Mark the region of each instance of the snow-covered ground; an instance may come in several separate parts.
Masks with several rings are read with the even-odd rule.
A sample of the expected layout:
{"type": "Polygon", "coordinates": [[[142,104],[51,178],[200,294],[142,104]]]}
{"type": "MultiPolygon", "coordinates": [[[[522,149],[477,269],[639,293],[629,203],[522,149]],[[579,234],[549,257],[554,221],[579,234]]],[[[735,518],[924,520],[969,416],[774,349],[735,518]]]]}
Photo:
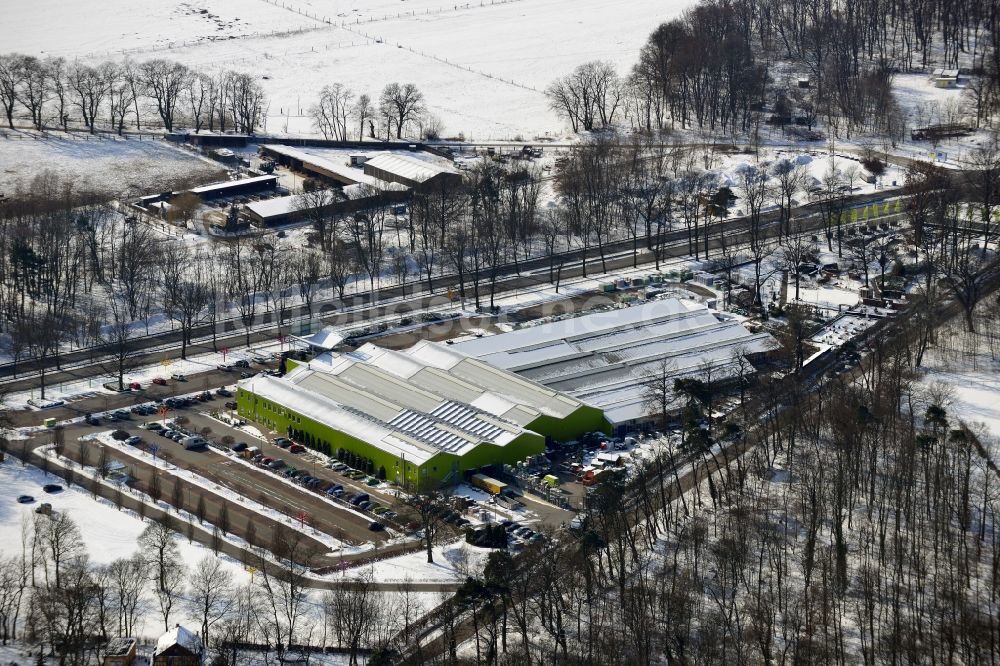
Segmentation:
{"type": "Polygon", "coordinates": [[[944,329],[938,339],[938,346],[932,347],[926,355],[920,380],[925,387],[937,384],[948,387],[951,393],[950,404],[945,406],[951,420],[960,419],[970,425],[983,424],[994,440],[1000,441],[1000,360],[991,355],[984,334],[996,336],[989,319],[979,318],[978,325],[980,330],[978,344],[975,348],[966,347],[970,337],[962,328],[964,323],[958,318],[949,323],[949,327],[944,329]]]}
{"type": "Polygon", "coordinates": [[[429,110],[443,120],[448,135],[464,132],[467,138],[513,138],[561,131],[563,124],[549,108],[542,90],[556,77],[591,59],[609,60],[624,71],[633,64],[644,41],[659,23],[671,19],[692,4],[692,0],[635,0],[626,6],[601,0],[484,0],[458,4],[441,0],[349,2],[345,0],[203,0],[193,3],[170,0],[160,3],[113,0],[95,5],[44,0],[5,7],[0,36],[5,50],[99,59],[128,56],[137,60],[166,56],[208,70],[235,68],[260,74],[269,97],[267,131],[301,133],[312,129],[305,113],[323,85],[336,81],[376,98],[382,86],[391,81],[413,82],[425,93],[429,110]],[[294,34],[270,36],[275,31],[294,34]],[[45,24],[43,32],[32,27],[45,24]]]}
{"type": "MultiPolygon", "coordinates": [[[[55,512],[67,512],[78,526],[91,559],[95,564],[107,564],[117,559],[133,555],[138,548],[137,539],[147,525],[129,510],[117,510],[108,500],[94,498],[77,487],[66,488],[63,480],[30,465],[23,466],[13,458],[9,458],[0,465],[0,537],[0,554],[13,555],[20,553],[23,520],[30,521],[36,508],[43,502],[50,503],[55,512]],[[64,487],[63,491],[50,494],[44,492],[41,487],[47,483],[58,483],[64,487]],[[30,495],[36,499],[32,504],[18,504],[14,499],[21,495],[30,495]]],[[[178,539],[177,543],[186,566],[192,567],[205,556],[212,554],[211,550],[197,543],[190,543],[184,539],[178,539]]],[[[237,581],[250,580],[242,565],[225,556],[221,557],[237,581]]]]}
{"type": "Polygon", "coordinates": [[[19,182],[25,189],[32,178],[43,170],[48,170],[72,182],[78,190],[94,189],[128,197],[162,191],[172,182],[189,179],[210,179],[219,177],[224,171],[221,166],[161,140],[143,139],[120,140],[77,135],[70,139],[57,133],[45,139],[32,132],[8,132],[0,137],[0,192],[11,194],[19,182]]]}
{"type": "Polygon", "coordinates": [[[374,581],[389,583],[417,582],[450,583],[463,580],[470,575],[480,575],[491,550],[474,547],[461,540],[446,544],[434,546],[433,551],[434,563],[427,563],[426,550],[422,549],[415,552],[374,562],[368,565],[345,569],[327,576],[334,579],[354,579],[365,576],[370,572],[374,581]]]}
{"type": "Polygon", "coordinates": [[[67,3],[62,0],[40,0],[36,2],[5,4],[2,36],[5,50],[68,57],[128,52],[135,53],[137,49],[146,50],[168,48],[170,44],[232,38],[315,26],[314,22],[272,4],[255,0],[199,0],[195,2],[168,0],[161,2],[135,2],[128,0],[104,0],[98,3],[67,3]]]}

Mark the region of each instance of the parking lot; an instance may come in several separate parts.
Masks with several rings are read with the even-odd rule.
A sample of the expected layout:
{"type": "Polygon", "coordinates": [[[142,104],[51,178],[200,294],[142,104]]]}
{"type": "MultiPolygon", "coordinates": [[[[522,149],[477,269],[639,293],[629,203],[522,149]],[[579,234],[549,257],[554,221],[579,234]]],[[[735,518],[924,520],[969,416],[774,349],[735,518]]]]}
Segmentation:
{"type": "MultiPolygon", "coordinates": [[[[143,440],[138,446],[237,494],[253,499],[293,520],[300,520],[352,548],[371,544],[381,553],[395,550],[399,544],[386,544],[394,535],[411,534],[419,527],[416,512],[407,505],[396,488],[303,447],[278,446],[279,433],[261,432],[254,423],[242,427],[233,409],[235,386],[242,374],[272,369],[254,362],[252,367],[228,366],[189,376],[165,376],[162,381],[128,392],[88,397],[44,412],[27,412],[37,420],[40,415],[67,418],[89,415],[88,421],[72,427],[86,433],[118,428],[143,440]],[[177,431],[171,439],[146,428],[155,421],[177,431]],[[255,448],[256,459],[230,451],[239,443],[255,448]]],[[[488,520],[522,520],[520,512],[490,512],[494,505],[486,500],[461,504],[447,500],[443,509],[447,524],[442,527],[454,537],[461,537],[466,525],[488,520]]],[[[527,522],[537,529],[542,525],[556,527],[569,521],[573,514],[542,497],[527,494],[522,498],[527,510],[527,522]]],[[[515,532],[527,526],[523,523],[514,523],[510,534],[512,546],[527,542],[515,532]]]]}

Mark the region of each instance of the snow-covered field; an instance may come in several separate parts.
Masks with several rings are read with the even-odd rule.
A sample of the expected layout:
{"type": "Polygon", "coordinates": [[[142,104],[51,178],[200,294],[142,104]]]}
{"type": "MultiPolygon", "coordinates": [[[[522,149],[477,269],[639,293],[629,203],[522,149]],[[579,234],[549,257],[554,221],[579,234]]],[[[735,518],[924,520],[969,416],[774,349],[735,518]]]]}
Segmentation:
{"type": "Polygon", "coordinates": [[[37,2],[5,4],[2,37],[6,50],[68,57],[114,53],[144,49],[167,48],[174,43],[236,38],[242,36],[312,27],[315,22],[274,5],[256,0],[167,0],[163,2],[133,2],[129,0],[104,0],[98,3],[68,3],[63,0],[38,0],[37,2]]]}
{"type": "MultiPolygon", "coordinates": [[[[16,555],[20,550],[23,520],[30,521],[40,503],[50,503],[55,512],[67,512],[78,526],[91,559],[96,564],[107,564],[117,559],[133,555],[138,548],[137,539],[147,525],[129,510],[118,510],[108,501],[101,499],[95,500],[90,495],[76,487],[66,488],[63,480],[30,465],[23,466],[13,458],[9,458],[0,465],[0,554],[16,555]],[[65,488],[62,492],[48,494],[43,492],[42,486],[47,483],[58,483],[65,488]],[[31,495],[36,501],[30,504],[17,504],[14,499],[21,495],[31,495]]],[[[201,545],[180,538],[177,542],[185,565],[192,567],[212,551],[201,545]]],[[[249,580],[249,576],[240,564],[223,555],[222,559],[238,581],[249,580]]]]}
{"type": "Polygon", "coordinates": [[[96,138],[80,135],[75,138],[64,138],[54,133],[51,138],[41,139],[34,132],[8,132],[6,137],[0,136],[0,192],[11,193],[19,182],[26,188],[32,177],[45,169],[73,182],[78,190],[94,189],[129,196],[161,191],[173,181],[216,178],[225,171],[218,165],[160,140],[117,140],[96,138]]]}
{"type": "Polygon", "coordinates": [[[260,74],[270,98],[267,131],[298,133],[311,129],[304,113],[322,86],[336,81],[376,97],[383,84],[393,81],[414,82],[425,93],[430,111],[443,119],[447,134],[465,133],[467,138],[512,138],[560,131],[562,124],[548,107],[542,89],[556,77],[591,59],[609,60],[624,70],[631,66],[648,34],[660,23],[676,16],[693,3],[689,0],[637,0],[624,5],[603,0],[480,0],[458,4],[435,0],[376,0],[359,5],[341,0],[213,0],[150,2],[61,3],[55,0],[5,7],[0,36],[5,50],[98,58],[117,57],[168,57],[209,70],[232,67],[260,74]],[[283,36],[267,36],[274,31],[306,30],[283,36]],[[45,31],[30,29],[45,24],[45,31]]]}
{"type": "Polygon", "coordinates": [[[342,572],[329,575],[335,579],[355,579],[365,576],[370,572],[373,580],[386,583],[422,582],[441,583],[449,583],[460,582],[470,575],[480,575],[491,550],[473,547],[463,541],[457,541],[448,544],[438,545],[433,548],[434,563],[428,563],[425,549],[407,554],[378,561],[369,565],[347,569],[342,572]]]}

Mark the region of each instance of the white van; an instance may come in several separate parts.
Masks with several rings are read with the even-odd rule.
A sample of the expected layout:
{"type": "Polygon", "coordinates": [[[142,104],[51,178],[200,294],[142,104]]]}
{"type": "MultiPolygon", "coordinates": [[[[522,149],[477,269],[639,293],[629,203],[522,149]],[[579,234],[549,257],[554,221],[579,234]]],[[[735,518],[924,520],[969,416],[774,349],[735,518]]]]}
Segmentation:
{"type": "Polygon", "coordinates": [[[199,436],[192,436],[182,439],[180,443],[185,447],[183,448],[190,450],[205,447],[208,443],[205,439],[199,436]]]}

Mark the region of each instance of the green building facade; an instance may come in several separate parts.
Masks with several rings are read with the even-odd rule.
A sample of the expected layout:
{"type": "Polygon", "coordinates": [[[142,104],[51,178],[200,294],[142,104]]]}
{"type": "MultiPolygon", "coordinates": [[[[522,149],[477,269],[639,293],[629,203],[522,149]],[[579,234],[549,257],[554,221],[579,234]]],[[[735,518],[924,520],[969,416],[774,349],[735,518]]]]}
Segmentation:
{"type": "Polygon", "coordinates": [[[304,416],[289,407],[258,396],[246,388],[240,387],[237,392],[238,413],[244,418],[262,425],[271,431],[280,433],[307,447],[337,458],[376,477],[414,488],[429,488],[460,481],[463,472],[488,465],[502,463],[513,465],[527,457],[543,453],[545,449],[545,435],[531,431],[524,431],[503,447],[484,441],[465,454],[458,456],[440,450],[424,462],[408,461],[405,453],[396,453],[341,431],[330,425],[304,416]]]}

